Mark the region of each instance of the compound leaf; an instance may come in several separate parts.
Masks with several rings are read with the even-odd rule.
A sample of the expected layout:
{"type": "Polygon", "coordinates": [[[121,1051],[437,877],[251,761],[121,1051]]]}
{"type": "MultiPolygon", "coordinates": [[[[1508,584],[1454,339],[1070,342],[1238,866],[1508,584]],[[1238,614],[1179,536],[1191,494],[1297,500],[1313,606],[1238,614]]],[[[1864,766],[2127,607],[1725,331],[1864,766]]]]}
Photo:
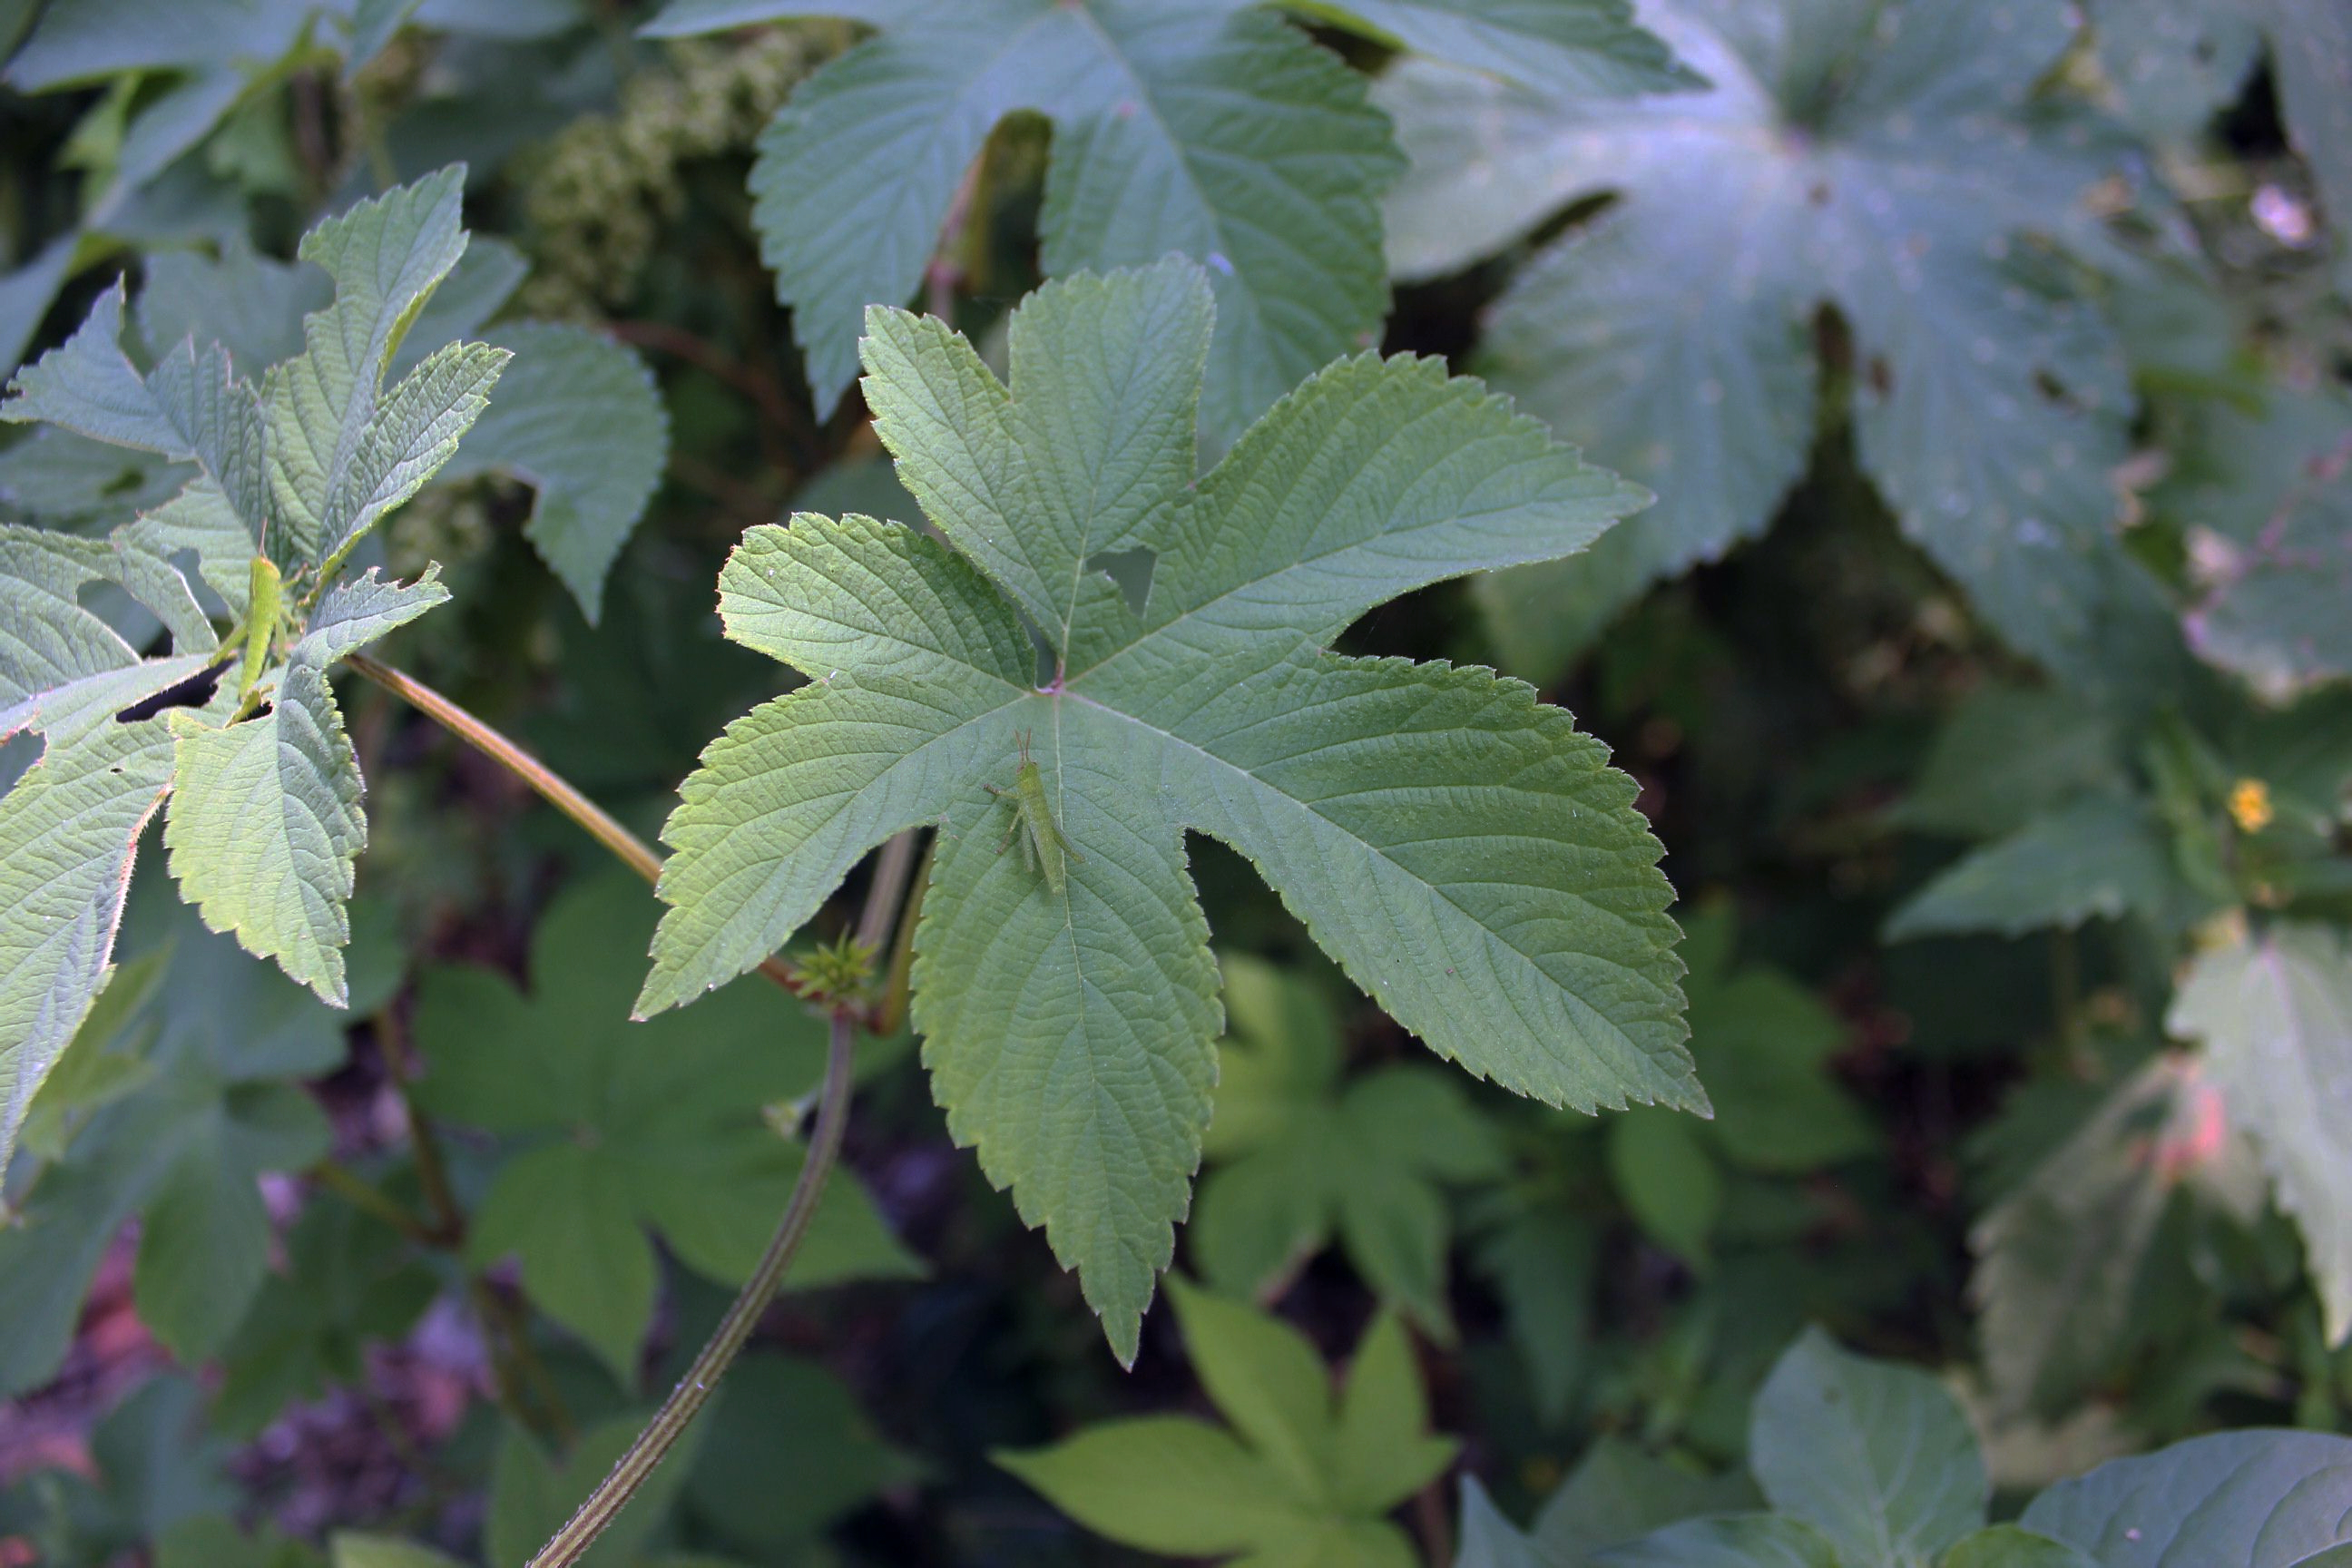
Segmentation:
{"type": "MultiPolygon", "coordinates": [[[[457,966],[428,971],[420,988],[415,1036],[431,1068],[417,1091],[437,1114],[518,1138],[485,1194],[471,1242],[480,1261],[519,1255],[525,1289],[552,1318],[583,1337],[632,1387],[658,1282],[650,1230],[695,1271],[730,1286],[749,1277],[801,1163],[801,1149],[768,1121],[766,1108],[791,1102],[813,1089],[822,1060],[824,1026],[799,1005],[752,984],[729,988],[689,1016],[629,1023],[630,975],[653,925],[654,910],[635,882],[608,879],[566,895],[547,914],[535,942],[530,994],[483,970],[457,966]]],[[[916,1271],[854,1181],[831,1186],[790,1278],[794,1288],[916,1271]]]]}
{"type": "Polygon", "coordinates": [[[803,669],[814,683],[755,709],[707,750],[666,830],[665,915],[638,1011],[658,1012],[751,967],[808,919],[865,850],[898,830],[943,826],[916,942],[915,1016],[951,1131],[1074,1268],[1122,1358],[1171,1248],[1206,1123],[1218,1006],[1205,926],[1185,869],[1184,830],[1209,832],[1248,856],[1354,980],[1439,1053],[1518,1092],[1586,1110],[1633,1100],[1704,1107],[1687,1054],[1658,850],[1602,749],[1526,687],[1474,668],[1335,657],[1321,646],[1367,609],[1399,593],[1472,569],[1575,550],[1640,499],[1432,361],[1358,359],[1334,365],[1280,404],[1195,490],[1166,455],[1188,439],[1209,284],[1198,268],[1178,262],[1048,286],[1016,318],[1009,391],[940,324],[878,309],[871,314],[866,393],[906,482],[957,552],[908,528],[853,517],[751,530],[720,578],[730,637],[803,669]],[[1053,814],[1076,850],[1061,892],[996,849],[1020,731],[1031,734],[1053,814]],[[1150,550],[1157,563],[1140,612],[1089,559],[1109,547],[1150,550]],[[1058,673],[1042,688],[1020,607],[1042,627],[1058,673]],[[1030,460],[1038,440],[1066,440],[1086,463],[1030,460]],[[1176,323],[1169,336],[1138,334],[1136,321],[1176,323]],[[1132,405],[1105,391],[1158,389],[1132,405]]]}
{"type": "Polygon", "coordinates": [[[268,469],[291,559],[332,559],[393,503],[386,497],[405,497],[451,449],[474,416],[503,355],[474,345],[456,345],[428,377],[429,360],[401,383],[386,408],[400,417],[397,428],[375,435],[382,382],[388,363],[435,288],[456,264],[467,243],[459,213],[465,170],[457,164],[355,206],[306,233],[298,253],[324,269],[336,284],[333,303],[304,319],[305,353],[271,369],[262,390],[269,424],[268,469]]]}
{"type": "Polygon", "coordinates": [[[1427,1068],[1392,1065],[1339,1085],[1335,1019],[1327,1000],[1310,984],[1255,960],[1228,954],[1220,965],[1234,1029],[1219,1046],[1219,1081],[1203,1152],[1213,1170],[1202,1179],[1190,1237],[1195,1258],[1212,1286],[1234,1295],[1254,1295],[1276,1282],[1338,1235],[1358,1273],[1382,1300],[1404,1309],[1427,1331],[1449,1337],[1453,1327],[1444,1297],[1444,1264],[1451,1231],[1444,1184],[1496,1176],[1504,1169],[1499,1141],[1453,1081],[1427,1068]]]}
{"type": "Polygon", "coordinates": [[[1560,434],[1662,492],[1661,506],[1587,556],[1483,587],[1507,662],[1532,676],[1550,676],[1643,586],[1760,532],[1810,459],[1820,367],[1812,321],[1822,304],[1834,304],[1854,337],[1859,457],[1911,538],[1969,591],[1985,619],[2014,646],[2070,677],[2093,679],[2116,662],[2116,637],[2161,637],[2161,606],[2113,538],[2116,502],[2104,476],[2126,450],[2129,393],[2115,339],[2088,305],[2024,262],[2023,235],[2047,235],[2096,263],[2104,255],[2085,199],[2109,165],[2097,139],[2070,138],[2027,100],[2036,83],[2072,46],[2074,25],[2063,8],[2022,4],[1821,8],[1789,0],[1748,6],[1681,0],[1643,15],[1713,88],[1618,103],[1549,82],[1535,89],[1413,61],[1388,73],[1375,97],[1396,118],[1412,168],[1388,206],[1395,269],[1408,279],[1451,271],[1514,240],[1579,200],[1614,192],[1616,205],[1545,248],[1498,303],[1486,336],[1495,380],[1560,434]]]}
{"type": "Polygon", "coordinates": [[[1189,1556],[1242,1553],[1264,1568],[1305,1568],[1341,1562],[1374,1568],[1407,1568],[1415,1559],[1404,1538],[1382,1515],[1444,1469],[1457,1445],[1428,1435],[1425,1400],[1403,1329],[1384,1314],[1365,1332],[1345,1388],[1335,1402],[1321,1360],[1302,1335],[1275,1318],[1178,1283],[1171,1288],[1194,1367],[1232,1430],[1182,1416],[1134,1418],[1100,1424],[1047,1448],[994,1455],[995,1459],[1080,1522],[1110,1539],[1151,1552],[1189,1556]]]}

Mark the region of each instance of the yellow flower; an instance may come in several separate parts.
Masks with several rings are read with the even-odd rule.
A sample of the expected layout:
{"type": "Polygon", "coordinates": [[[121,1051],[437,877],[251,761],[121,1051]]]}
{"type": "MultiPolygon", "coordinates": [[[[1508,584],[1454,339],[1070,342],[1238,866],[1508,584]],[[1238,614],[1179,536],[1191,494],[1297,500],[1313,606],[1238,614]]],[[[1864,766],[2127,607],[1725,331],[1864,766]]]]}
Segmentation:
{"type": "Polygon", "coordinates": [[[2242,832],[2248,834],[2260,833],[2274,819],[2274,809],[2267,784],[2259,779],[2242,778],[2233,786],[2229,798],[2230,814],[2242,832]]]}

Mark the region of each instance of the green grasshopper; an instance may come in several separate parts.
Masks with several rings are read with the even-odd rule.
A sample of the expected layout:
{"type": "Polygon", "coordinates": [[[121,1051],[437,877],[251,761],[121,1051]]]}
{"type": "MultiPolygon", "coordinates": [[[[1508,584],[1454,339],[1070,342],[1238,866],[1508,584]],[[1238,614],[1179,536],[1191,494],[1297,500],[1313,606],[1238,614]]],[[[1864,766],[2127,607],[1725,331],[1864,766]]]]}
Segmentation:
{"type": "Polygon", "coordinates": [[[1073,847],[1053,816],[1039,766],[1031,757],[1031,733],[1024,730],[1017,733],[1021,760],[1013,787],[1006,789],[992,784],[983,787],[1001,799],[1009,796],[1014,808],[1014,820],[997,848],[1000,855],[1020,836],[1025,863],[1041,873],[1051,893],[1062,894],[1066,881],[1065,859],[1083,864],[1084,858],[1073,847]]]}

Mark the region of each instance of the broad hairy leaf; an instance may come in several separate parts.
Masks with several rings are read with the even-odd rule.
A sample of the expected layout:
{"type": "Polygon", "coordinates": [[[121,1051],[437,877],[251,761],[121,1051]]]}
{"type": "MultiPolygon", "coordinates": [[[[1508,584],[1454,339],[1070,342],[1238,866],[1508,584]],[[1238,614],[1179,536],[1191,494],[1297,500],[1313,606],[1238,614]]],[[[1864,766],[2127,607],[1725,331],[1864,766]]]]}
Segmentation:
{"type": "MultiPolygon", "coordinates": [[[[478,1263],[518,1255],[525,1288],[542,1310],[591,1343],[627,1387],[636,1384],[640,1347],[655,1308],[659,1269],[649,1230],[695,1271],[730,1286],[749,1277],[802,1164],[801,1150],[763,1114],[810,1092],[821,1072],[824,1026],[801,1005],[753,983],[730,988],[693,1013],[636,1026],[627,1019],[635,970],[654,923],[654,906],[635,881],[607,877],[564,896],[546,915],[536,939],[528,994],[484,969],[453,966],[428,971],[420,985],[415,1036],[429,1068],[415,1092],[436,1115],[518,1139],[481,1199],[468,1238],[478,1263]]],[[[853,1179],[831,1186],[787,1281],[794,1288],[916,1272],[853,1179]]]]}
{"type": "MultiPolygon", "coordinates": [[[[122,286],[102,292],[69,340],[13,379],[0,419],[49,424],[52,436],[163,455],[186,481],[177,493],[97,541],[10,526],[0,531],[0,594],[12,634],[0,650],[0,739],[26,729],[45,738],[42,758],[0,803],[0,1169],[5,1169],[26,1102],[103,978],[136,839],[166,795],[177,790],[166,836],[174,871],[211,923],[339,1003],[353,861],[364,840],[359,771],[326,680],[327,666],[447,598],[430,570],[415,584],[334,580],[336,564],[362,531],[433,475],[480,408],[506,351],[457,342],[430,353],[380,400],[383,366],[458,249],[458,168],[354,207],[310,231],[302,253],[327,269],[334,294],[306,323],[305,352],[270,372],[267,404],[237,373],[232,350],[183,336],[142,372],[124,349],[122,286]],[[283,615],[226,655],[178,561],[193,555],[201,583],[242,618],[257,558],[276,559],[295,580],[283,615]],[[116,584],[173,635],[173,656],[145,658],[79,595],[97,583],[116,584]],[[249,688],[267,706],[236,701],[249,688]],[[256,650],[271,668],[246,669],[256,650]]],[[[232,284],[184,269],[152,319],[161,324],[232,284]]]]}
{"type": "Polygon", "coordinates": [[[1582,199],[1614,193],[1616,205],[1539,251],[1496,308],[1484,338],[1492,375],[1561,436],[1660,491],[1661,504],[1581,559],[1482,584],[1497,640],[1513,668],[1549,678],[1644,586],[1761,532],[1809,462],[1821,373],[1815,316],[1833,305],[1853,337],[1858,456],[1907,534],[1968,591],[1983,617],[2018,648],[2072,678],[2094,678],[2116,657],[2116,637],[2161,638],[2160,606],[2115,541],[2107,469],[2125,454],[2130,395],[2113,334],[2027,240],[2040,235],[2103,259],[2085,197],[2113,163],[2100,141],[2068,134],[2033,102],[2033,89],[2074,41],[2067,8],[2039,4],[1821,5],[1800,0],[1664,0],[1643,15],[1713,87],[1616,103],[1579,94],[1572,82],[1528,88],[1413,61],[1386,75],[1375,98],[1396,120],[1412,170],[1388,202],[1391,262],[1405,279],[1442,275],[1508,245],[1582,199]]]}
{"type": "Polygon", "coordinates": [[[2100,0],[2091,8],[2101,60],[2133,121],[2159,135],[2185,140],[2239,96],[2263,44],[2267,43],[2277,107],[2288,142],[2309,162],[2325,218],[2336,234],[2339,280],[2352,286],[2352,15],[2327,0],[2100,0]]]}
{"type": "Polygon", "coordinates": [[[1587,91],[1605,95],[1702,85],[1698,77],[1675,63],[1664,43],[1637,24],[1631,0],[1286,0],[1288,8],[1309,19],[1358,33],[1391,46],[1506,78],[1571,82],[1587,91]]]}
{"type": "Polygon", "coordinates": [[[2352,679],[2352,639],[2339,613],[2352,581],[2352,399],[2331,388],[2311,393],[2273,385],[2258,412],[2225,407],[2206,410],[2185,447],[2182,479],[2159,495],[2159,502],[2189,531],[2190,564],[2200,596],[2184,621],[2190,646],[2208,661],[2238,674],[2265,694],[2281,699],[2315,683],[2352,679]]]}
{"type": "Polygon", "coordinates": [[[2326,1337],[2336,1344],[2352,1333],[2352,1150],[2343,1134],[2352,1110],[2352,941],[2334,927],[2281,921],[2197,954],[2174,999],[2167,1024],[2175,1036],[2201,1040],[2231,1121],[2252,1138],[2272,1176],[2279,1207],[2294,1218],[2305,1238],[2310,1269],[2325,1308],[2326,1337]]]}
{"type": "Polygon", "coordinates": [[[277,960],[289,974],[336,1006],[346,1001],[341,949],[351,934],[345,908],[366,836],[359,764],[320,664],[297,658],[282,668],[266,712],[221,727],[184,712],[173,715],[174,796],[164,832],[173,872],[212,929],[233,931],[249,952],[277,960]]]}
{"type": "Polygon", "coordinates": [[[1984,1522],[1990,1486],[1975,1435],[1957,1401],[1927,1373],[1852,1355],[1814,1329],[1790,1348],[1755,1399],[1749,1443],[1750,1467],[1774,1510],[1815,1527],[1833,1545],[1841,1561],[1877,1568],[1927,1568],[1943,1550],[1984,1522]]]}
{"type": "Polygon", "coordinates": [[[2003,1524],[1977,1531],[1956,1542],[1940,1562],[1939,1568],[2099,1568],[2095,1560],[2074,1546],[2016,1525],[2003,1524]]]}
{"type": "Polygon", "coordinates": [[[1365,610],[1402,592],[1475,568],[1574,551],[1640,498],[1434,362],[1360,357],[1332,365],[1284,401],[1208,476],[1192,483],[1193,400],[1211,331],[1211,290],[1200,268],[1178,262],[1049,285],[1013,317],[1010,389],[941,323],[877,308],[869,317],[867,396],[905,481],[953,549],[909,528],[853,516],[751,530],[720,577],[728,635],[803,670],[813,683],[755,709],[706,751],[665,831],[664,916],[638,1012],[658,1013],[751,967],[807,920],[866,849],[897,831],[935,823],[940,837],[916,941],[914,1015],[951,1131],[1073,1267],[1123,1360],[1173,1243],[1207,1121],[1220,1009],[1204,921],[1185,869],[1184,832],[1207,832],[1247,856],[1353,980],[1438,1053],[1517,1092],[1588,1110],[1641,1100],[1704,1109],[1687,1054],[1659,851],[1604,751],[1526,687],[1479,669],[1331,655],[1324,646],[1365,610]],[[1059,893],[1000,846],[1023,734],[1074,855],[1059,893]],[[1157,561],[1140,610],[1090,560],[1139,548],[1157,561]],[[1024,614],[1043,636],[1054,668],[1043,684],[1024,614]]]}
{"type": "Polygon", "coordinates": [[[2024,1528],[2081,1548],[2102,1568],[2163,1568],[2189,1563],[2210,1568],[2290,1568],[2352,1540],[2352,1439],[2321,1433],[2253,1430],[2199,1436],[2149,1455],[2116,1460],[2045,1490],[2028,1506],[2020,1521],[2024,1528]]]}
{"type": "Polygon", "coordinates": [[[1547,1561],[1569,1568],[1584,1568],[1599,1552],[1688,1518],[1754,1510],[1761,1500],[1753,1484],[1743,1475],[1703,1476],[1647,1453],[1620,1437],[1601,1436],[1538,1513],[1531,1540],[1547,1561]]]}
{"type": "Polygon", "coordinates": [[[1382,1516],[1444,1469],[1456,1444],[1427,1434],[1427,1405],[1404,1329],[1394,1316],[1381,1315],[1360,1341],[1344,1388],[1334,1397],[1329,1377],[1311,1344],[1287,1323],[1176,1281],[1171,1289],[1195,1372],[1230,1427],[1182,1415],[1131,1418],[1097,1424],[1053,1447],[993,1458],[1091,1531],[1149,1552],[1190,1557],[1242,1555],[1251,1568],[1409,1568],[1417,1559],[1404,1535],[1382,1516]]]}
{"type": "Polygon", "coordinates": [[[1202,1179],[1188,1243],[1207,1282],[1228,1294],[1251,1295],[1275,1286],[1338,1236],[1353,1268],[1381,1299],[1403,1309],[1424,1329],[1450,1339],[1453,1322],[1444,1297],[1445,1259],[1452,1231],[1444,1184],[1495,1178],[1504,1171],[1501,1144],[1491,1126],[1469,1104],[1459,1081],[1426,1066],[1390,1065],[1341,1084],[1338,1021],[1328,999],[1307,982],[1259,961],[1228,953],[1220,966],[1231,1028],[1219,1046],[1219,1079],[1202,1154],[1212,1169],[1202,1179]]]}
{"type": "Polygon", "coordinates": [[[1602,1436],[1543,1506],[1534,1524],[1523,1533],[1496,1510],[1475,1479],[1464,1479],[1459,1568],[1593,1568],[1619,1563],[1730,1568],[1751,1562],[1783,1568],[1840,1568],[1817,1533],[1796,1521],[1752,1513],[1759,1500],[1745,1476],[1704,1477],[1648,1455],[1617,1436],[1602,1436]]]}

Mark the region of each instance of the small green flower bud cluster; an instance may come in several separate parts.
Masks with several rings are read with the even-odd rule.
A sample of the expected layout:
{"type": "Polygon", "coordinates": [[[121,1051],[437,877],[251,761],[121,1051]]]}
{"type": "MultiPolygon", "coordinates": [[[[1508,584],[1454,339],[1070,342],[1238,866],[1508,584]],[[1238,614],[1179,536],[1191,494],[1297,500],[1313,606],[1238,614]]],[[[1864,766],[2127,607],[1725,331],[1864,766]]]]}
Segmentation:
{"type": "Polygon", "coordinates": [[[744,37],[682,40],[669,46],[666,61],[634,74],[624,89],[618,114],[583,117],[553,138],[523,173],[525,238],[535,265],[521,302],[535,316],[590,319],[632,296],[664,223],[676,217],[684,201],[677,172],[685,163],[747,148],[793,86],[828,53],[828,33],[814,29],[777,27],[744,37]]]}

